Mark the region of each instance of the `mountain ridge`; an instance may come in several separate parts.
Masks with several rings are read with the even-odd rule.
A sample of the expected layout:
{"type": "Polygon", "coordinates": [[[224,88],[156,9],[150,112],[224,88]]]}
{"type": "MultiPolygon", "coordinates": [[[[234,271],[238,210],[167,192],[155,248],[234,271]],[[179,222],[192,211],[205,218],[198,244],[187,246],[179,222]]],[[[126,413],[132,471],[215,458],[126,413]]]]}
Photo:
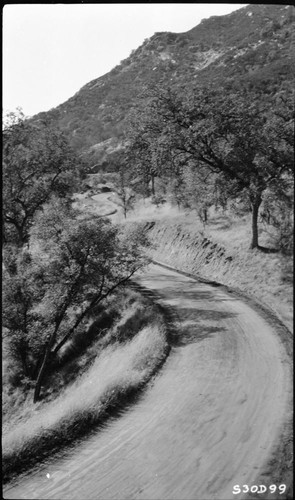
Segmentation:
{"type": "Polygon", "coordinates": [[[264,96],[274,95],[283,88],[289,87],[294,80],[292,61],[295,45],[294,35],[295,17],[295,8],[291,5],[249,5],[223,16],[213,16],[200,22],[197,26],[184,33],[157,32],[132,51],[130,55],[107,73],[90,81],[64,103],[48,111],[37,114],[33,119],[48,119],[64,131],[73,147],[80,153],[92,151],[94,161],[101,160],[101,153],[95,153],[95,146],[112,139],[116,145],[123,140],[127,121],[130,110],[138,106],[143,91],[146,87],[164,82],[175,88],[185,85],[217,85],[229,88],[244,88],[264,96]]]}

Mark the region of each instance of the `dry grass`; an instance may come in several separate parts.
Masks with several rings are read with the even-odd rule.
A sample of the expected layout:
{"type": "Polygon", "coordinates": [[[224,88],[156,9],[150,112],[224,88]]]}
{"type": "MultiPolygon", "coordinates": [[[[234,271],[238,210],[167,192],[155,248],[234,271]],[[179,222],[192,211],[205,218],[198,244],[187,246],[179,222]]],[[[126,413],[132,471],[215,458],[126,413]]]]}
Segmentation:
{"type": "MultiPolygon", "coordinates": [[[[118,302],[123,312],[114,326],[78,359],[76,366],[81,375],[67,386],[64,382],[58,386],[59,396],[46,403],[42,402],[35,406],[21,393],[15,396],[15,413],[3,437],[4,477],[9,478],[11,474],[33,464],[85,432],[104,419],[110,409],[120,403],[129,395],[141,388],[165,359],[168,349],[164,324],[160,316],[130,296],[124,307],[118,302]]],[[[168,204],[156,207],[149,199],[138,203],[133,211],[129,212],[126,221],[120,211],[111,217],[115,222],[155,221],[154,226],[149,231],[154,248],[151,256],[155,259],[184,271],[217,281],[247,293],[270,307],[291,330],[293,309],[292,292],[293,275],[291,259],[278,254],[266,254],[248,250],[250,239],[250,217],[236,218],[229,214],[213,214],[205,230],[194,213],[185,213],[168,204]]],[[[89,205],[102,215],[106,208],[106,196],[96,197],[89,205]]],[[[262,230],[260,237],[261,244],[269,244],[268,234],[262,230]]],[[[73,345],[65,345],[65,352],[71,352],[73,345]]]]}
{"type": "Polygon", "coordinates": [[[86,181],[88,188],[84,193],[76,193],[73,206],[83,212],[93,213],[97,215],[108,216],[115,224],[120,223],[142,221],[153,219],[159,219],[176,217],[180,214],[183,214],[183,210],[180,210],[168,202],[158,206],[152,202],[152,198],[143,198],[135,196],[136,199],[132,205],[132,208],[127,211],[127,220],[125,220],[124,213],[120,199],[117,194],[115,186],[116,182],[116,174],[99,173],[97,174],[89,174],[86,181]],[[113,191],[108,193],[101,193],[100,190],[101,185],[107,182],[109,186],[113,186],[113,191]]]}
{"type": "MultiPolygon", "coordinates": [[[[126,222],[119,211],[111,217],[114,222],[123,223],[146,221],[152,221],[157,222],[150,232],[152,242],[155,247],[151,255],[155,259],[184,271],[199,274],[208,279],[217,281],[245,292],[272,309],[289,329],[293,331],[293,262],[290,256],[286,257],[279,253],[272,253],[268,254],[249,250],[251,235],[251,226],[250,215],[238,216],[231,212],[224,213],[211,211],[208,225],[204,228],[197,216],[195,211],[186,212],[168,203],[163,204],[158,207],[152,203],[150,199],[144,199],[137,202],[133,210],[128,212],[126,222]],[[215,248],[202,246],[202,242],[205,237],[218,247],[215,248]],[[220,255],[223,250],[225,255],[220,255]]],[[[262,246],[270,247],[274,246],[276,237],[270,227],[260,225],[259,241],[262,246]]]]}
{"type": "MultiPolygon", "coordinates": [[[[151,239],[155,247],[151,254],[154,259],[184,271],[201,276],[210,280],[214,280],[237,289],[255,298],[271,308],[290,330],[292,330],[293,320],[293,314],[292,285],[293,281],[291,257],[286,257],[279,253],[266,254],[256,250],[249,250],[250,234],[250,221],[248,217],[235,219],[229,215],[215,216],[204,230],[197,218],[191,215],[180,215],[172,220],[166,220],[158,221],[150,231],[151,239]],[[207,240],[211,243],[203,244],[207,240]]],[[[268,235],[261,230],[260,240],[262,245],[269,245],[268,235]]]]}
{"type": "Polygon", "coordinates": [[[132,209],[127,212],[127,220],[125,220],[122,209],[118,210],[117,214],[112,216],[112,220],[117,223],[134,222],[138,221],[157,220],[168,219],[176,217],[183,212],[177,208],[168,203],[158,206],[152,203],[150,198],[137,200],[132,209]]]}
{"type": "MultiPolygon", "coordinates": [[[[162,317],[156,309],[135,291],[124,292],[113,300],[117,305],[108,303],[108,314],[117,320],[102,336],[99,321],[91,325],[92,334],[98,328],[97,338],[90,344],[84,341],[80,334],[65,345],[61,353],[61,362],[67,361],[57,373],[53,373],[48,379],[43,390],[45,398],[36,405],[32,404],[32,384],[11,386],[6,382],[10,377],[14,377],[13,366],[6,363],[4,378],[3,472],[6,479],[28,467],[88,430],[95,424],[101,421],[111,408],[124,401],[125,397],[140,389],[157,369],[166,357],[169,349],[166,337],[166,330],[162,317]]],[[[87,193],[77,194],[74,206],[81,208],[81,217],[86,210],[102,216],[117,209],[119,213],[110,217],[116,222],[123,219],[115,193],[103,193],[96,195],[97,183],[101,182],[101,175],[91,176],[92,187],[87,193]]],[[[136,214],[135,220],[142,216],[147,207],[144,201],[131,213],[136,214]]],[[[146,215],[154,214],[159,210],[148,202],[150,209],[146,215]]]]}
{"type": "Polygon", "coordinates": [[[133,303],[130,308],[126,308],[118,321],[105,337],[91,348],[93,351],[95,345],[99,354],[94,360],[90,368],[82,373],[76,380],[64,388],[54,400],[33,406],[31,402],[26,403],[14,421],[14,425],[8,425],[2,441],[3,453],[3,470],[4,478],[9,479],[11,475],[33,465],[38,461],[86,432],[105,418],[113,407],[124,402],[126,398],[142,388],[165,359],[168,352],[168,346],[166,338],[166,330],[161,314],[150,305],[150,321],[147,326],[147,314],[139,314],[143,309],[148,310],[146,306],[138,301],[138,293],[130,292],[133,303]]]}

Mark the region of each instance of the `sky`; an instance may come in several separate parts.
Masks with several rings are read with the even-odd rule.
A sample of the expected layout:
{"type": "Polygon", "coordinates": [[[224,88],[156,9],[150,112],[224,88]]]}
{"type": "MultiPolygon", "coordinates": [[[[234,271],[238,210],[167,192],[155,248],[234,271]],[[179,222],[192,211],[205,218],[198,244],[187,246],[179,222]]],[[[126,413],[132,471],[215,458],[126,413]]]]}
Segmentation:
{"type": "Polygon", "coordinates": [[[225,15],[248,4],[155,3],[81,4],[57,4],[6,4],[3,10],[3,113],[21,108],[26,116],[31,116],[41,111],[46,111],[64,102],[75,94],[82,86],[106,73],[130,55],[131,51],[141,45],[145,39],[160,31],[185,32],[199,24],[201,20],[216,15],[225,15]]]}

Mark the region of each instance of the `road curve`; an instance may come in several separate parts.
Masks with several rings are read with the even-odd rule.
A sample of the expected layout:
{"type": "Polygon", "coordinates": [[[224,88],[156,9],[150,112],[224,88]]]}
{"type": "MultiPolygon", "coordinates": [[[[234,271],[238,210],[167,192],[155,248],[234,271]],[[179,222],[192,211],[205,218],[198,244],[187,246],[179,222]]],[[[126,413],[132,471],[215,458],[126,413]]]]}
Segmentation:
{"type": "Polygon", "coordinates": [[[178,333],[166,363],[137,403],[102,430],[93,435],[62,458],[42,466],[38,470],[19,480],[18,484],[8,485],[4,492],[4,498],[105,500],[110,499],[174,500],[218,500],[251,497],[232,494],[233,485],[253,485],[260,474],[266,471],[269,460],[274,454],[290,410],[291,378],[286,352],[275,331],[260,315],[245,303],[220,289],[152,264],[137,281],[143,286],[161,296],[161,303],[174,309],[177,319],[176,329],[178,333]]]}

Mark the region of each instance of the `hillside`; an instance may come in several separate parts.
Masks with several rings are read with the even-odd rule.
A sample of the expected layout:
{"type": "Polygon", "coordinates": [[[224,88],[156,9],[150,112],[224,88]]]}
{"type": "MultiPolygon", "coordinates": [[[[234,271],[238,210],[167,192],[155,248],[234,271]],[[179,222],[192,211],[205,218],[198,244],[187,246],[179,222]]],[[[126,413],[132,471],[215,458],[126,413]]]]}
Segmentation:
{"type": "Polygon", "coordinates": [[[222,86],[228,89],[244,88],[269,98],[282,90],[291,86],[294,79],[294,71],[291,63],[294,52],[294,36],[295,10],[293,6],[275,5],[250,5],[224,16],[215,16],[204,20],[194,28],[185,33],[159,32],[147,39],[124,60],[108,73],[88,83],[64,103],[48,112],[36,115],[33,119],[48,119],[60,127],[67,135],[74,148],[80,152],[92,149],[94,163],[102,161],[108,153],[122,141],[126,124],[130,110],[142,101],[141,95],[146,87],[162,81],[176,87],[192,84],[208,84],[222,86]]]}
{"type": "Polygon", "coordinates": [[[258,486],[281,488],[274,498],[292,499],[291,382],[293,308],[294,162],[294,80],[293,65],[295,8],[289,6],[259,5],[245,7],[229,15],[207,19],[186,33],[157,32],[110,72],[92,81],[59,107],[26,120],[22,113],[12,114],[3,131],[3,415],[4,419],[3,472],[6,498],[115,498],[120,497],[137,499],[229,498],[239,486],[240,481],[255,485],[246,498],[255,496],[258,486]]]}

